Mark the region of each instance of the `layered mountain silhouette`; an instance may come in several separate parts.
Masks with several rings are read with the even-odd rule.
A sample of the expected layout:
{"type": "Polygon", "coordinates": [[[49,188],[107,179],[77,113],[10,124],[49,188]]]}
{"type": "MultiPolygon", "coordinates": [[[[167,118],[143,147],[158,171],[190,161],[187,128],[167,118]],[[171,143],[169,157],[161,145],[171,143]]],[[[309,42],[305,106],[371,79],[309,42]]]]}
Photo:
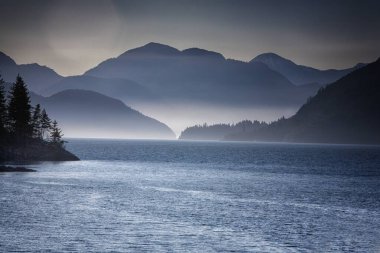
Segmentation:
{"type": "Polygon", "coordinates": [[[255,105],[265,106],[292,105],[301,105],[307,97],[315,93],[317,87],[312,86],[301,89],[293,84],[286,78],[277,72],[272,70],[264,64],[259,62],[248,63],[224,58],[221,54],[214,52],[196,48],[188,49],[181,51],[169,46],[156,43],[150,43],[145,46],[127,51],[118,57],[106,60],[83,75],[105,78],[115,78],[132,80],[142,85],[161,98],[172,101],[190,101],[238,106],[255,105]]]}
{"type": "Polygon", "coordinates": [[[366,64],[360,63],[351,68],[339,70],[333,69],[325,70],[321,70],[297,64],[276,54],[272,53],[265,53],[259,55],[249,62],[258,62],[263,63],[276,72],[280,73],[293,83],[296,85],[314,84],[323,85],[331,83],[346,75],[354,70],[364,66],[366,64]]]}
{"type": "MultiPolygon", "coordinates": [[[[238,114],[243,118],[255,118],[254,114],[261,120],[260,114],[265,116],[274,111],[289,115],[289,110],[293,112],[306,101],[308,97],[315,95],[320,87],[324,84],[334,80],[362,65],[346,70],[332,70],[322,71],[307,67],[298,65],[277,55],[267,54],[261,55],[249,62],[244,62],[225,58],[222,54],[198,48],[189,48],[182,51],[167,45],[156,43],[150,43],[141,47],[129,50],[117,57],[109,59],[79,76],[63,77],[59,75],[50,68],[36,64],[25,64],[19,65],[7,55],[0,53],[0,73],[6,81],[13,82],[17,74],[22,75],[31,90],[40,95],[49,96],[68,90],[77,89],[96,92],[120,100],[146,114],[165,121],[174,127],[178,124],[187,125],[191,122],[196,122],[199,117],[215,122],[223,116],[235,118],[238,114]],[[201,110],[197,116],[192,113],[192,119],[185,112],[201,110]]],[[[80,107],[85,106],[81,102],[80,107]]]]}
{"type": "Polygon", "coordinates": [[[15,61],[5,54],[0,51],[0,74],[3,79],[8,82],[13,82],[18,74],[20,74],[28,84],[29,88],[33,91],[38,93],[42,93],[46,88],[63,79],[63,77],[59,75],[53,70],[45,66],[41,66],[35,63],[31,64],[22,64],[18,65],[15,61]]]}
{"type": "Polygon", "coordinates": [[[2,53],[0,55],[0,70],[3,77],[6,81],[12,81],[17,74],[22,75],[32,91],[42,95],[48,96],[67,89],[81,89],[95,91],[121,100],[127,103],[135,104],[154,101],[180,103],[199,103],[232,106],[271,106],[299,106],[304,103],[309,96],[314,95],[322,83],[324,84],[339,78],[354,69],[322,71],[299,65],[274,54],[266,54],[260,55],[248,63],[224,58],[222,54],[197,48],[191,48],[181,51],[170,46],[157,43],[149,43],[144,46],[126,51],[118,57],[106,60],[94,68],[87,71],[84,75],[68,77],[62,77],[48,67],[32,64],[17,65],[10,57],[2,53]],[[298,87],[294,84],[304,84],[311,83],[314,84],[298,87]]]}
{"type": "Polygon", "coordinates": [[[332,84],[320,90],[317,95],[304,104],[294,116],[288,119],[282,119],[275,122],[264,128],[250,132],[242,132],[224,137],[230,140],[282,141],[295,142],[340,143],[357,143],[380,144],[380,85],[380,59],[375,62],[368,65],[351,73],[332,84]]]}
{"type": "Polygon", "coordinates": [[[129,107],[119,100],[91,91],[77,90],[66,90],[48,97],[43,97],[37,94],[31,93],[31,99],[33,104],[39,103],[42,107],[46,109],[50,116],[58,121],[67,136],[74,137],[91,137],[114,138],[127,138],[174,139],[175,135],[169,127],[162,123],[152,118],[148,117],[129,107]]]}

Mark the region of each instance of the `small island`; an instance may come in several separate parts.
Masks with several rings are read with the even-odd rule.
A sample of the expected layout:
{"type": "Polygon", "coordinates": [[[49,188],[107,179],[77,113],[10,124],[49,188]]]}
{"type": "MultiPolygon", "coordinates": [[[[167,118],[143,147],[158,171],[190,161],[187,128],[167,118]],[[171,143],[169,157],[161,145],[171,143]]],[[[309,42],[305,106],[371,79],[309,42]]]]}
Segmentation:
{"type": "MultiPolygon", "coordinates": [[[[33,107],[31,106],[29,93],[26,84],[20,76],[17,75],[16,82],[12,84],[9,92],[5,91],[4,81],[0,78],[0,163],[14,162],[45,161],[75,161],[80,159],[65,149],[62,132],[58,125],[57,121],[52,121],[45,110],[41,108],[39,104],[33,107]]],[[[29,169],[17,167],[0,166],[0,172],[11,171],[34,171],[29,169]]]]}

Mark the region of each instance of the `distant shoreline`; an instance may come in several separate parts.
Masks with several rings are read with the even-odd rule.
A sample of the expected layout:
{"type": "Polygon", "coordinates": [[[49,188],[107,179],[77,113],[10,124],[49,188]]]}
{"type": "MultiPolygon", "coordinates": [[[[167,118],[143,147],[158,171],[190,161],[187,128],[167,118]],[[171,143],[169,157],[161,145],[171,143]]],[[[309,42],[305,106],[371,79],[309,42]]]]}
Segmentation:
{"type": "Polygon", "coordinates": [[[69,137],[65,140],[72,141],[70,140],[77,141],[98,141],[102,142],[105,141],[126,142],[130,141],[131,142],[173,142],[171,143],[182,142],[217,143],[236,143],[251,144],[286,145],[308,145],[313,146],[317,145],[324,146],[352,146],[375,147],[380,147],[380,144],[353,143],[344,143],[322,142],[304,142],[268,141],[243,140],[223,140],[225,139],[217,140],[190,139],[141,139],[107,138],[85,137],[69,137]]]}

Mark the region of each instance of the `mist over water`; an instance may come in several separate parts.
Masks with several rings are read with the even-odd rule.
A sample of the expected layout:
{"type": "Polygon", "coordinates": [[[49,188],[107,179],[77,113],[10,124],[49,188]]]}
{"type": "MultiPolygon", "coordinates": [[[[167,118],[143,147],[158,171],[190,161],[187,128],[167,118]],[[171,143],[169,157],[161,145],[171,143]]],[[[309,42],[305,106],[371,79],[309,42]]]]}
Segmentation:
{"type": "Polygon", "coordinates": [[[207,104],[203,103],[185,103],[169,104],[167,103],[159,104],[139,103],[133,104],[132,102],[132,107],[140,111],[144,114],[160,121],[164,123],[170,127],[178,137],[182,131],[191,126],[198,125],[202,125],[206,123],[210,125],[215,124],[224,123],[231,124],[239,122],[245,119],[271,122],[283,117],[288,117],[293,115],[298,109],[297,107],[249,107],[251,108],[207,104]]]}
{"type": "Polygon", "coordinates": [[[371,146],[273,144],[209,142],[93,140],[80,140],[70,139],[67,148],[83,160],[78,162],[46,163],[30,165],[39,172],[24,174],[0,174],[0,249],[6,251],[70,251],[74,252],[93,251],[109,252],[114,251],[137,251],[160,252],[174,251],[211,252],[377,252],[380,248],[380,196],[380,148],[371,146]]]}

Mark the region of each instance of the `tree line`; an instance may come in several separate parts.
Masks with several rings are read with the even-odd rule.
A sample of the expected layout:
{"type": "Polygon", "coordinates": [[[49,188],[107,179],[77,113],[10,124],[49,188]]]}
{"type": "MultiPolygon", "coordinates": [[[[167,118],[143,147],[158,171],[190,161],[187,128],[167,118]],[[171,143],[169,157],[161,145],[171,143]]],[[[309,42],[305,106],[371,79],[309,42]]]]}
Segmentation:
{"type": "Polygon", "coordinates": [[[255,131],[258,129],[268,126],[267,122],[260,122],[256,120],[252,121],[248,120],[244,120],[235,124],[218,124],[208,125],[205,123],[202,125],[197,125],[190,127],[186,128],[181,134],[180,139],[190,139],[211,140],[219,140],[223,139],[228,135],[237,133],[241,132],[243,133],[255,131]]]}
{"type": "Polygon", "coordinates": [[[38,104],[32,108],[29,93],[27,86],[21,76],[19,74],[8,92],[5,91],[5,82],[0,78],[0,144],[20,145],[38,141],[61,146],[65,143],[62,139],[63,135],[61,130],[58,126],[57,120],[52,121],[45,110],[38,104]]]}

